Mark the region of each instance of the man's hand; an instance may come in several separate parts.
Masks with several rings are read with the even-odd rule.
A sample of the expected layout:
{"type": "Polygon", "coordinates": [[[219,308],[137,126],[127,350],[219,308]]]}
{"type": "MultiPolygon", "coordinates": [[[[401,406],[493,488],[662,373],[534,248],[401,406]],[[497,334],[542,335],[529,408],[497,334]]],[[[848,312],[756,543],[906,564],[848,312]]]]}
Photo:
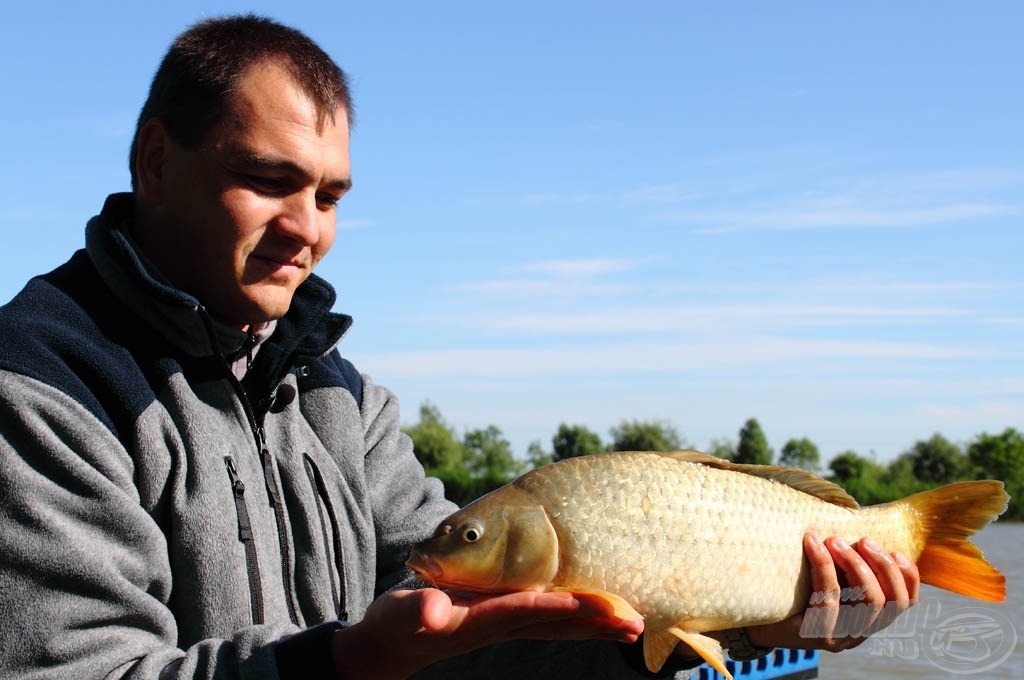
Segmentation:
{"type": "Polygon", "coordinates": [[[920,577],[917,567],[904,554],[883,552],[870,538],[863,538],[853,548],[835,536],[823,542],[813,532],[804,536],[804,550],[810,566],[812,592],[816,594],[807,609],[779,623],[748,627],[748,635],[757,646],[814,649],[836,652],[855,647],[863,642],[868,636],[890,624],[896,617],[918,601],[920,577]],[[845,602],[839,597],[844,588],[851,597],[845,602]],[[851,622],[857,629],[848,629],[851,622]]]}
{"type": "Polygon", "coordinates": [[[515,638],[544,639],[605,639],[630,643],[635,642],[643,629],[643,621],[625,621],[614,616],[610,605],[596,598],[564,593],[519,592],[510,594],[463,597],[432,588],[419,590],[402,590],[385,594],[372,603],[363,620],[335,634],[332,653],[340,676],[346,678],[403,678],[436,661],[458,655],[491,644],[515,638]]]}

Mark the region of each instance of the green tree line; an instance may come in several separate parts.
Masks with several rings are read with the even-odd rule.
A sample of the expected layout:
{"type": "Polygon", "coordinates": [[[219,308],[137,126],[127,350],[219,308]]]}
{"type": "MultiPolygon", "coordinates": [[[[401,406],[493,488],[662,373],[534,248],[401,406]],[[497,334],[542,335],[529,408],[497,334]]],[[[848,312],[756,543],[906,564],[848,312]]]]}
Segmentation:
{"type": "MultiPolygon", "coordinates": [[[[937,433],[925,440],[919,440],[886,465],[848,449],[834,456],[823,469],[819,448],[808,437],[788,438],[776,456],[756,418],[750,418],[742,425],[735,440],[727,437],[712,440],[706,452],[738,463],[775,464],[802,468],[838,483],[864,505],[886,502],[954,481],[981,479],[1002,479],[1012,499],[1004,519],[1024,519],[1021,496],[1024,491],[1024,434],[1010,427],[998,434],[981,433],[965,446],[959,446],[937,433]]],[[[538,440],[529,444],[525,460],[515,457],[510,444],[497,426],[468,430],[460,436],[444,419],[438,407],[428,402],[421,405],[418,423],[403,428],[413,441],[415,454],[428,473],[442,480],[448,497],[462,505],[507,483],[529,469],[555,461],[607,451],[667,451],[692,447],[671,423],[661,420],[624,420],[610,429],[608,441],[584,425],[561,423],[552,438],[549,450],[538,440]]]]}

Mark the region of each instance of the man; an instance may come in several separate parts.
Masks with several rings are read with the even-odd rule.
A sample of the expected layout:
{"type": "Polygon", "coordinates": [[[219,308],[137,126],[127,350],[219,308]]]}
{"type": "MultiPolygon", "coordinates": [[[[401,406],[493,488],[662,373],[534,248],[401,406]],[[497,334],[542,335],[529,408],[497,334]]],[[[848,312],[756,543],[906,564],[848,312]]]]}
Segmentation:
{"type": "MultiPolygon", "coordinates": [[[[410,549],[452,511],[437,480],[426,479],[403,433],[394,396],[357,372],[334,348],[352,320],[330,312],[334,291],[311,271],[334,243],[336,206],[351,185],[348,146],[352,107],[342,71],[304,35],[264,19],[236,17],[199,23],[177,39],[161,65],[139,119],[130,160],[133,194],[113,194],[87,228],[86,247],[57,270],[32,280],[0,313],[0,676],[73,678],[391,678],[421,671],[485,676],[622,677],[641,672],[633,655],[643,623],[618,620],[592,599],[548,592],[461,599],[435,589],[392,588],[410,578],[403,564],[410,549]]],[[[869,546],[824,545],[807,537],[816,590],[838,588],[837,563],[849,585],[864,585],[872,603],[916,600],[917,572],[869,546]]],[[[749,631],[749,639],[762,645],[800,643],[798,619],[749,631]]],[[[698,663],[683,648],[677,666],[698,663]]],[[[824,643],[835,650],[852,644],[843,640],[824,643]]]]}

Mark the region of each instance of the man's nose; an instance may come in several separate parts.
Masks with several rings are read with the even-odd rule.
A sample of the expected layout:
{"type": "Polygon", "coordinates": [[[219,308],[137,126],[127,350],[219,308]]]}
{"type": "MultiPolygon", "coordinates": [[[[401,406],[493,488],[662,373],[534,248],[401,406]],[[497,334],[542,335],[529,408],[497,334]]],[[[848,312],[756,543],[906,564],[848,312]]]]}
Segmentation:
{"type": "Polygon", "coordinates": [[[285,203],[285,208],[277,221],[278,231],[284,235],[306,246],[313,246],[319,241],[320,235],[319,223],[321,215],[316,200],[316,195],[314,191],[301,191],[289,196],[285,203]]]}

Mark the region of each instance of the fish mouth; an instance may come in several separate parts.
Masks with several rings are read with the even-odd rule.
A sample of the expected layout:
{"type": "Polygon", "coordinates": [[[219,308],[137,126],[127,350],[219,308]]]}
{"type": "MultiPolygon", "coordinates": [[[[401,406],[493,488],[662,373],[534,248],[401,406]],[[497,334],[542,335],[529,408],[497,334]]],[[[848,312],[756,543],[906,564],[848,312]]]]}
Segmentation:
{"type": "Polygon", "coordinates": [[[443,574],[443,569],[437,561],[425,555],[415,548],[411,554],[409,559],[406,564],[414,573],[422,579],[436,585],[443,574]]]}

